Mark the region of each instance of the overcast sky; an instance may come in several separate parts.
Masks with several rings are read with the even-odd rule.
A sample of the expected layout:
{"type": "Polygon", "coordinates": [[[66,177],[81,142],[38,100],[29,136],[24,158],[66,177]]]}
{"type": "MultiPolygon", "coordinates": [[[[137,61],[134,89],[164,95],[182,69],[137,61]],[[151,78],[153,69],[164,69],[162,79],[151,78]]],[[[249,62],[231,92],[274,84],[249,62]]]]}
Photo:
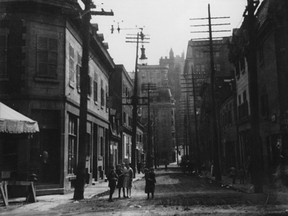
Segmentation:
{"type": "MultiPolygon", "coordinates": [[[[220,29],[230,30],[234,28],[240,27],[243,18],[242,16],[248,0],[107,0],[103,1],[97,0],[93,0],[97,10],[104,8],[105,11],[113,10],[115,16],[94,16],[90,23],[98,23],[99,29],[99,33],[104,33],[104,39],[109,45],[109,52],[111,56],[116,64],[123,64],[128,72],[134,71],[136,54],[136,44],[126,43],[125,40],[128,34],[137,34],[137,28],[144,27],[144,33],[150,36],[150,43],[145,45],[149,66],[150,65],[158,64],[161,57],[168,56],[171,48],[173,49],[175,55],[180,55],[184,52],[186,56],[187,43],[191,38],[207,37],[209,35],[197,35],[190,31],[208,30],[198,27],[192,27],[189,25],[203,24],[207,24],[209,20],[189,20],[192,18],[208,18],[208,5],[210,3],[211,17],[231,17],[228,19],[215,19],[214,23],[232,23],[228,26],[222,26],[220,29]],[[119,34],[116,30],[112,35],[110,30],[112,24],[116,29],[118,24],[122,29],[119,34]]],[[[221,36],[229,36],[233,33],[229,32],[227,33],[221,33],[221,36]]]]}

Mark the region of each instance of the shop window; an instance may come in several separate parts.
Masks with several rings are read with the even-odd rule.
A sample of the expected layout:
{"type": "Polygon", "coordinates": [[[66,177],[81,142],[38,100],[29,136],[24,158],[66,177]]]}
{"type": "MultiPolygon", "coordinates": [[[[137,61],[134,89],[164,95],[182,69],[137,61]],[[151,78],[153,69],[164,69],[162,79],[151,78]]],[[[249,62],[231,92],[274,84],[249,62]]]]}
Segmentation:
{"type": "Polygon", "coordinates": [[[77,150],[77,119],[75,116],[71,115],[69,115],[68,136],[68,174],[72,174],[75,172],[76,168],[77,150]]]}

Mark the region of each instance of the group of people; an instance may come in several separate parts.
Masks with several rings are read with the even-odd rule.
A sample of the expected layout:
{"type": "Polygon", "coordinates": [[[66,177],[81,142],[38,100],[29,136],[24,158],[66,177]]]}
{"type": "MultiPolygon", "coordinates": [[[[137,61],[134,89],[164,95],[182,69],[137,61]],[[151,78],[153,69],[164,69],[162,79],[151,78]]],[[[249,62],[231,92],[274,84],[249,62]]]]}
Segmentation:
{"type": "Polygon", "coordinates": [[[108,185],[110,189],[109,200],[110,201],[112,201],[112,197],[114,192],[117,187],[118,189],[118,198],[122,197],[121,196],[121,189],[123,192],[123,197],[126,198],[130,198],[131,196],[131,192],[133,176],[133,170],[130,165],[131,164],[124,164],[124,163],[120,165],[117,165],[116,170],[115,169],[113,166],[110,168],[110,171],[107,177],[109,183],[108,185]]]}
{"type": "MultiPolygon", "coordinates": [[[[120,164],[122,165],[117,165],[116,169],[112,166],[108,175],[107,176],[108,181],[108,185],[110,189],[109,197],[108,201],[113,201],[112,197],[116,188],[118,188],[118,198],[121,198],[121,189],[123,192],[123,197],[126,198],[131,198],[131,192],[133,177],[133,170],[130,165],[131,164],[120,164]]],[[[147,167],[144,171],[145,177],[145,193],[147,193],[147,199],[149,199],[151,193],[151,198],[154,198],[155,185],[156,181],[154,170],[153,168],[147,169],[147,167]]]]}

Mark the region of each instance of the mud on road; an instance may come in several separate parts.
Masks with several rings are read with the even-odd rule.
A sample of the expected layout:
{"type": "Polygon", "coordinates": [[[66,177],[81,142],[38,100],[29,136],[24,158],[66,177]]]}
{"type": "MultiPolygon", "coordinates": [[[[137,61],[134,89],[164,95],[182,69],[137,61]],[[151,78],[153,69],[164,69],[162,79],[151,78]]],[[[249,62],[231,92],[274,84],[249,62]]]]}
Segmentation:
{"type": "Polygon", "coordinates": [[[145,183],[144,179],[134,182],[132,190],[132,196],[130,199],[122,198],[118,198],[118,190],[114,194],[114,202],[108,202],[108,194],[103,194],[100,196],[96,196],[91,199],[67,204],[58,207],[52,210],[55,214],[64,215],[189,215],[193,214],[204,215],[264,215],[277,214],[286,215],[285,206],[280,207],[275,205],[278,201],[270,197],[268,206],[267,197],[256,195],[246,194],[222,187],[206,179],[193,176],[185,175],[177,170],[171,170],[167,171],[161,170],[156,171],[156,182],[155,198],[147,200],[144,191],[145,183]]]}

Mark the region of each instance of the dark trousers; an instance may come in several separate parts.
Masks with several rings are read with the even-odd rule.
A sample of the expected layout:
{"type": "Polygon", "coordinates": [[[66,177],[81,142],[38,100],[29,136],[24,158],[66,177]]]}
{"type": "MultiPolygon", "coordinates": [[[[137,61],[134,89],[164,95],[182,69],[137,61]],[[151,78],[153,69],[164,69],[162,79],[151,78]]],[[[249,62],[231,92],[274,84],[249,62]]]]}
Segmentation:
{"type": "Polygon", "coordinates": [[[114,193],[116,186],[110,186],[110,189],[109,200],[112,200],[113,193],[114,193]]]}

